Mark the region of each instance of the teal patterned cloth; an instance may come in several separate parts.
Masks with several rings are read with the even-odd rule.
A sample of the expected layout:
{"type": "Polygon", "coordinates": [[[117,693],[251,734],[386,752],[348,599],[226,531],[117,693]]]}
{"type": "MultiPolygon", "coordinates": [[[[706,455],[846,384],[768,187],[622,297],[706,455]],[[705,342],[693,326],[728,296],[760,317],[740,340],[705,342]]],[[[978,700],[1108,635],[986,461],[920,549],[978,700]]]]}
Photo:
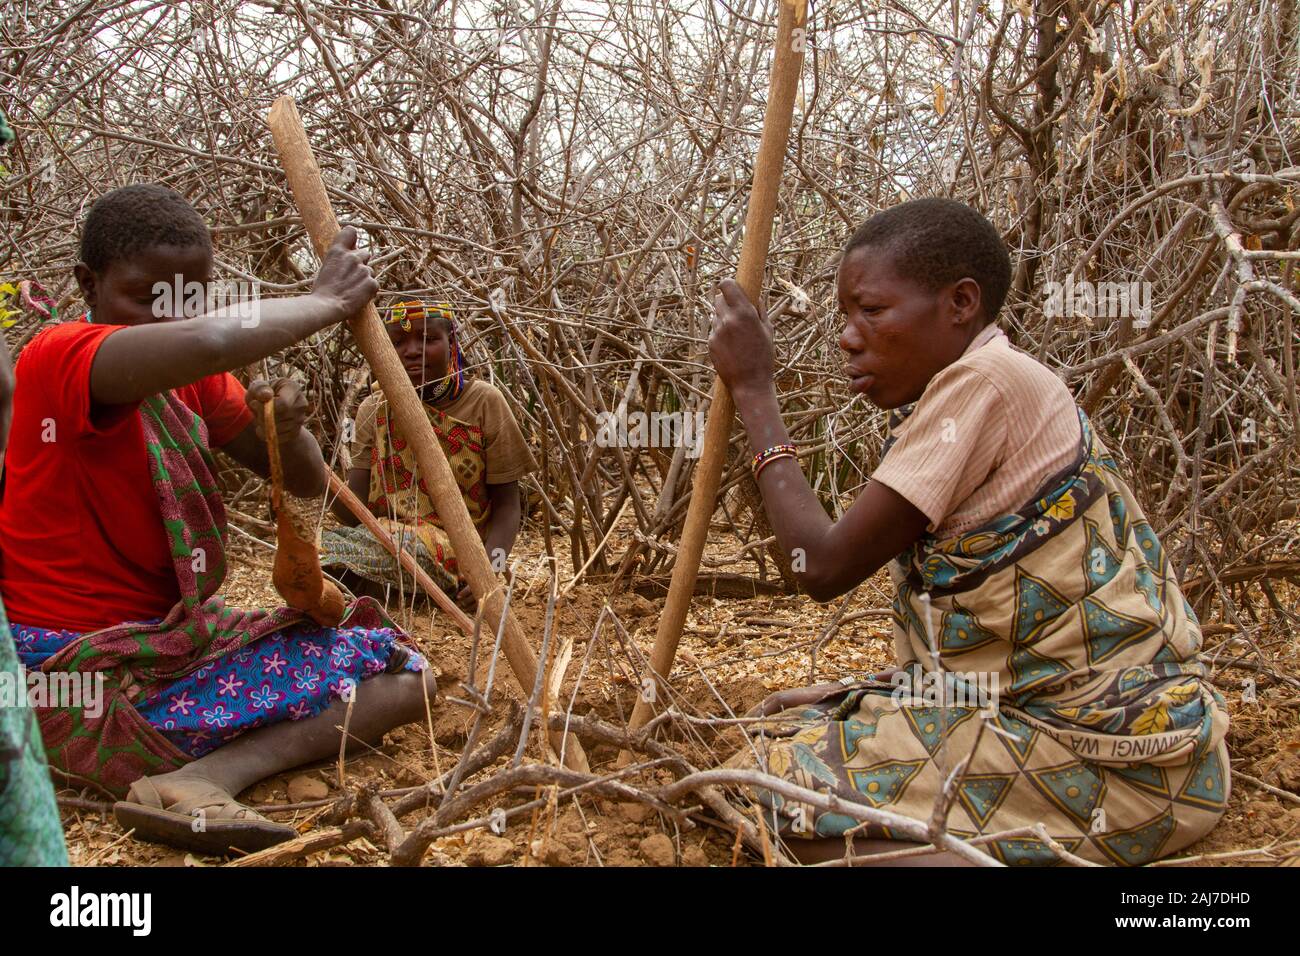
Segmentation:
{"type": "MultiPolygon", "coordinates": [[[[9,706],[13,702],[26,702],[26,684],[2,605],[0,601],[0,679],[9,685],[10,692],[0,703],[0,866],[67,866],[68,860],[63,833],[40,732],[34,712],[27,706],[9,706]]],[[[0,110],[0,149],[16,138],[0,110]]],[[[5,435],[0,435],[0,450],[4,444],[5,435]]],[[[2,396],[0,402],[7,405],[8,396],[2,396]]],[[[0,339],[0,348],[8,347],[0,339]]],[[[7,353],[2,360],[8,364],[7,353]]]]}
{"type": "Polygon", "coordinates": [[[67,866],[68,861],[63,832],[35,713],[28,706],[11,706],[13,700],[25,701],[26,685],[3,608],[0,603],[0,677],[9,687],[4,700],[0,702],[0,866],[67,866]]]}

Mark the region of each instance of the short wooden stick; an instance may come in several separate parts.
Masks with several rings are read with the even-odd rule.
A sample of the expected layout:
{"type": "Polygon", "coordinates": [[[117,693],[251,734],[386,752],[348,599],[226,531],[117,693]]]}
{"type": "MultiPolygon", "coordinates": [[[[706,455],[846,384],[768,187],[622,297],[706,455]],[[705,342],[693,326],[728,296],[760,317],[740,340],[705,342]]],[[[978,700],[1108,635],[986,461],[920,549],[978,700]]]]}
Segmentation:
{"type": "Polygon", "coordinates": [[[435,603],[443,612],[447,614],[467,636],[473,633],[473,621],[428,575],[419,565],[411,553],[400,548],[366,506],[332,470],[327,473],[330,489],[344,505],[349,510],[389,553],[397,559],[404,570],[413,575],[415,582],[435,603]]]}

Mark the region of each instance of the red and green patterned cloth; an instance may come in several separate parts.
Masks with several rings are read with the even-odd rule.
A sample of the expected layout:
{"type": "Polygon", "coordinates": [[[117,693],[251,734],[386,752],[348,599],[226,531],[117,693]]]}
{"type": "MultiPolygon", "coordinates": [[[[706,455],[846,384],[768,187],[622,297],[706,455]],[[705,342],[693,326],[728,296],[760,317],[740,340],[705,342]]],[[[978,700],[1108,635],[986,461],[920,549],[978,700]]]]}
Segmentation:
{"type": "MultiPolygon", "coordinates": [[[[226,577],[225,514],[201,420],[172,393],[146,399],[140,410],[150,470],[170,548],[181,599],[159,622],[127,622],[73,638],[41,664],[43,672],[103,673],[103,699],[93,706],[44,707],[37,710],[51,766],[70,779],[122,796],[138,777],[175,770],[204,750],[178,745],[173,736],[147,718],[167,710],[169,697],[208,679],[214,685],[227,668],[235,668],[236,679],[256,668],[267,678],[268,690],[258,699],[269,707],[253,706],[256,719],[232,729],[241,730],[310,714],[289,709],[284,683],[294,679],[287,668],[274,666],[268,672],[259,651],[287,638],[311,641],[313,626],[302,612],[288,608],[242,610],[229,607],[216,593],[226,577]]],[[[392,650],[408,639],[372,599],[363,598],[351,604],[337,629],[316,629],[360,634],[383,667],[366,667],[362,678],[397,665],[419,670],[424,664],[416,653],[392,650]]],[[[302,681],[316,713],[347,687],[328,656],[321,661],[322,680],[302,681]]],[[[261,681],[249,688],[247,681],[234,689],[248,695],[262,692],[261,681]]],[[[337,633],[317,637],[329,649],[337,642],[337,633]]],[[[216,726],[222,742],[230,737],[231,724],[216,726]]]]}

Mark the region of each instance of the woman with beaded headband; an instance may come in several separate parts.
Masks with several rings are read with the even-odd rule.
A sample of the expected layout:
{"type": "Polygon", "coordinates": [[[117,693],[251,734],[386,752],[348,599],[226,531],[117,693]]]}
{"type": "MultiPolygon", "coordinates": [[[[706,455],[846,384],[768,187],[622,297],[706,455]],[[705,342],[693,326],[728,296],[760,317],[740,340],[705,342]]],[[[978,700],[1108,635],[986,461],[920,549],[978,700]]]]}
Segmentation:
{"type": "MultiPolygon", "coordinates": [[[[487,381],[469,375],[450,304],[401,299],[385,311],[385,327],[407,374],[420,395],[474,523],[496,568],[503,569],[520,527],[522,508],[518,482],[537,467],[503,393],[487,381]]],[[[410,446],[391,421],[387,399],[376,384],[357,412],[347,484],[403,547],[413,550],[419,564],[442,588],[464,602],[473,601],[469,587],[459,579],[457,560],[410,446]]],[[[397,562],[340,502],[333,510],[344,526],[322,535],[322,564],[356,592],[379,593],[391,587],[401,593],[413,592],[414,582],[404,576],[397,562]]]]}

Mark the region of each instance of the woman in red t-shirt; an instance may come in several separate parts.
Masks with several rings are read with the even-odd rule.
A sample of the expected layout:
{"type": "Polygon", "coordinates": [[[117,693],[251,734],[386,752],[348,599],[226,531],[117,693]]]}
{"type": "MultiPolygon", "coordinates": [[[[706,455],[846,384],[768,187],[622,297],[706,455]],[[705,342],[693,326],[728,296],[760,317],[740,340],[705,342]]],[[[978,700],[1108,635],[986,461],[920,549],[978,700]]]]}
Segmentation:
{"type": "Polygon", "coordinates": [[[15,369],[13,424],[0,494],[0,595],[8,608],[20,656],[28,667],[80,675],[95,692],[37,710],[51,764],[67,776],[127,797],[116,806],[118,821],[140,836],[202,851],[255,850],[298,835],[238,804],[233,796],[264,777],[338,752],[340,718],[351,699],[350,739],[373,741],[395,726],[423,718],[436,688],[420,656],[402,645],[406,637],[370,598],[355,601],[338,627],[320,627],[292,609],[244,611],[228,608],[216,593],[224,577],[224,516],[209,449],[216,447],[264,477],[269,473],[265,442],[259,431],[263,402],[273,401],[286,488],[301,497],[322,494],[326,481],[320,448],[304,425],[308,403],[294,383],[256,381],[245,391],[227,370],[247,365],[357,314],[378,290],[352,228],[344,228],[323,261],[311,293],[197,315],[182,306],[199,299],[161,293],[209,286],[213,262],[209,233],[199,214],[179,195],[159,185],[136,185],[101,196],[87,216],[75,276],[89,308],[85,320],[44,329],[22,351],[15,369]]]}

